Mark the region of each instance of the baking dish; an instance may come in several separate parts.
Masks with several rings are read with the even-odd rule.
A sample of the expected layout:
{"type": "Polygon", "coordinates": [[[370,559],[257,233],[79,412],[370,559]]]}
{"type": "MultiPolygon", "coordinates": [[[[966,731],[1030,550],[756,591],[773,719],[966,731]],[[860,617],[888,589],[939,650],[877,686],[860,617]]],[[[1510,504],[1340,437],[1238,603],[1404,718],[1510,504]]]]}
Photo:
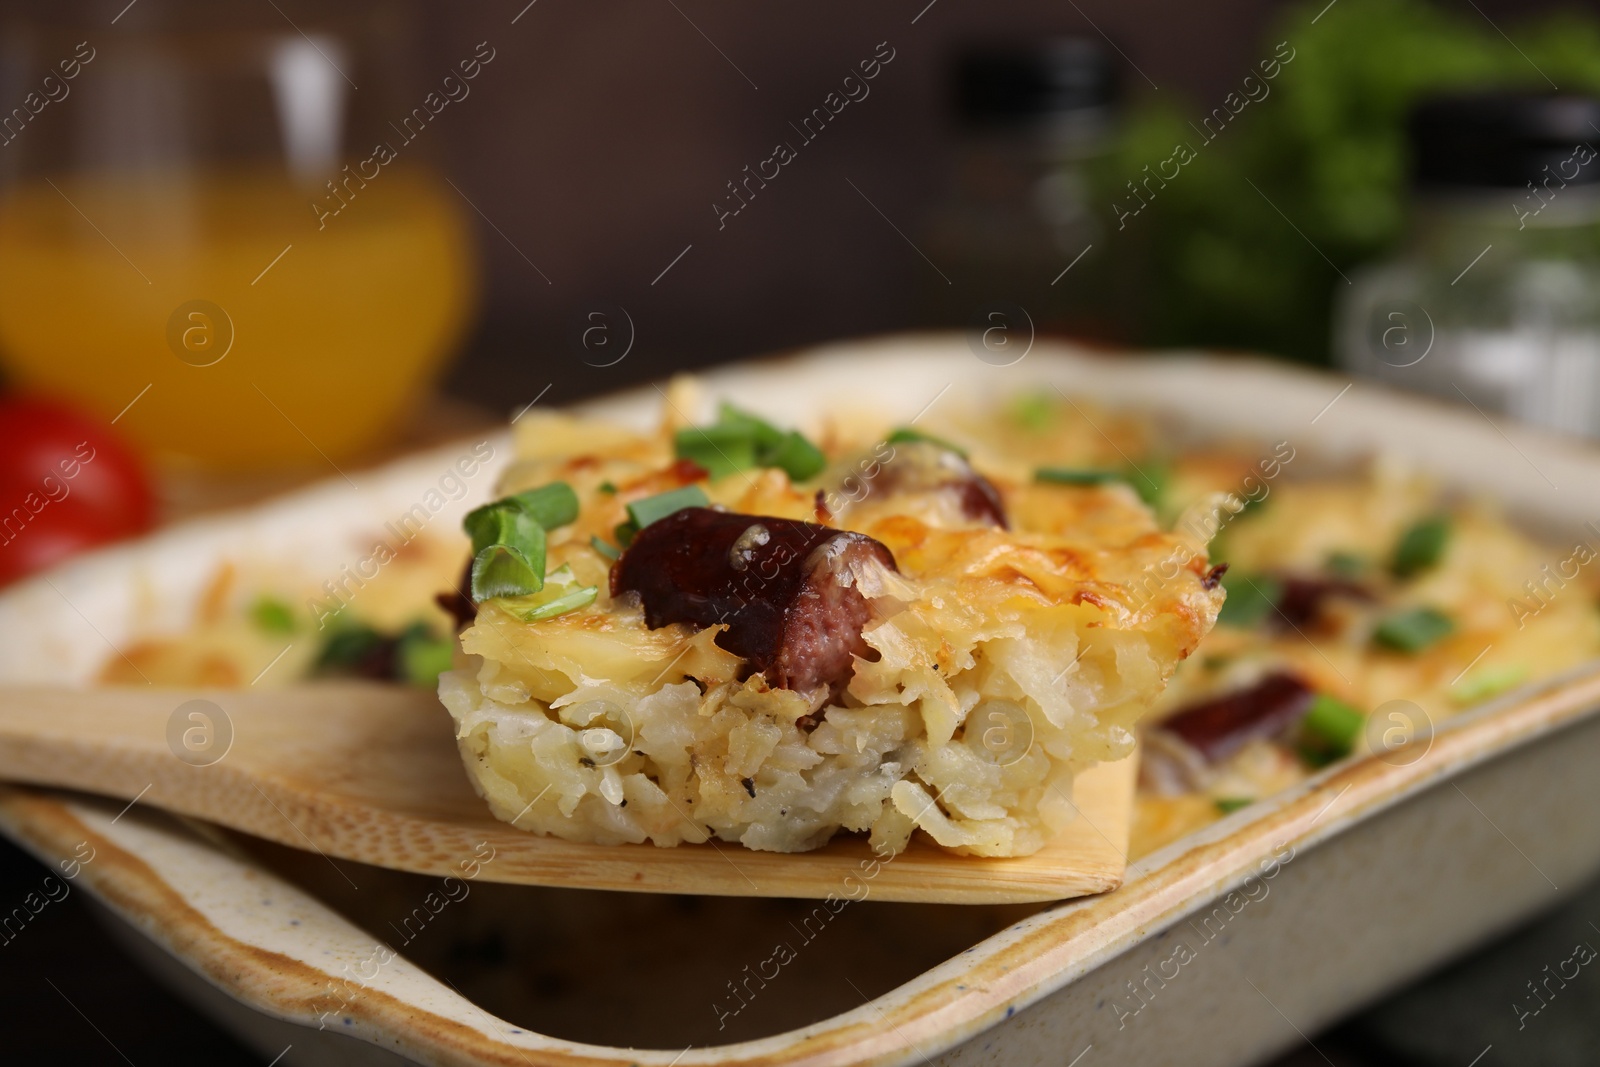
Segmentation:
{"type": "MultiPolygon", "coordinates": [[[[1540,907],[1600,867],[1600,834],[1583,815],[1600,797],[1590,766],[1600,753],[1600,672],[1589,668],[1503,697],[1442,726],[1425,757],[1402,767],[1375,757],[1343,764],[1133,863],[1121,890],[1049,908],[917,910],[868,898],[824,920],[800,902],[717,902],[542,890],[521,898],[473,882],[470,897],[433,911],[424,884],[391,885],[383,874],[224,836],[134,807],[15,788],[0,803],[5,831],[52,865],[86,841],[96,852],[76,880],[153,956],[272,1055],[293,1044],[284,1062],[315,1062],[319,1042],[333,1062],[352,1062],[355,1040],[422,1063],[1073,1063],[1241,1063],[1259,1059],[1540,907]],[[435,916],[407,941],[414,904],[435,916]]],[[[906,418],[948,391],[970,399],[1050,382],[1108,405],[1146,409],[1197,432],[1290,440],[1331,465],[1379,450],[1405,457],[1453,486],[1491,493],[1546,538],[1577,531],[1600,487],[1600,456],[1579,444],[1490,423],[1479,415],[1269,364],[1201,355],[1122,359],[1040,342],[1008,368],[981,362],[960,336],[854,342],[709,374],[710,390],[790,422],[869,396],[906,418]]],[[[311,567],[337,567],[363,530],[405,511],[455,453],[449,448],[322,486],[247,513],[206,520],[86,559],[0,595],[0,682],[86,681],[113,645],[144,629],[181,626],[215,561],[228,552],[280,553],[311,567]]],[[[660,398],[651,388],[584,405],[593,414],[646,419],[660,398]]]]}

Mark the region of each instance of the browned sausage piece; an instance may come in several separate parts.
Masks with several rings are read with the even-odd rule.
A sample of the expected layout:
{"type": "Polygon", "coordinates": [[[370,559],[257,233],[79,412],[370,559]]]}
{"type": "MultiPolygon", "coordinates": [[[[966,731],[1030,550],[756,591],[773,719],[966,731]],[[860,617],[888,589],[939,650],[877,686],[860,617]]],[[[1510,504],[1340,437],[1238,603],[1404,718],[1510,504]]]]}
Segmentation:
{"type": "Polygon", "coordinates": [[[1160,723],[1159,728],[1180,738],[1212,763],[1225,759],[1252,740],[1280,735],[1295,723],[1309,708],[1315,698],[1315,692],[1293,675],[1275,672],[1267,675],[1254,685],[1190,705],[1160,723]]]}
{"type": "Polygon", "coordinates": [[[725,623],[729,627],[715,638],[722,648],[745,659],[775,687],[802,690],[848,682],[856,656],[870,653],[860,634],[873,612],[857,586],[856,575],[869,565],[897,569],[892,554],[884,545],[864,535],[800,521],[691,507],[681,510],[642,529],[611,570],[611,595],[638,592],[650,629],[680,622],[699,628],[725,623]]]}
{"type": "Polygon", "coordinates": [[[960,454],[931,442],[909,441],[896,443],[894,457],[885,463],[872,488],[890,495],[935,493],[948,494],[953,498],[960,513],[972,521],[1008,529],[1008,523],[1000,494],[992,483],[977,471],[960,454]]]}

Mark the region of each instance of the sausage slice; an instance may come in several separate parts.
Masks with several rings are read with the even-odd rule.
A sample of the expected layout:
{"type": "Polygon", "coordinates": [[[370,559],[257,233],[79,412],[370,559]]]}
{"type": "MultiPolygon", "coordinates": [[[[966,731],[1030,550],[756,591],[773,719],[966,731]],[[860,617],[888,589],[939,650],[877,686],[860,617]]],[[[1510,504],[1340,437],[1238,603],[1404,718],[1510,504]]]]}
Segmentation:
{"type": "Polygon", "coordinates": [[[611,595],[639,594],[649,628],[680,622],[699,628],[725,623],[729,627],[715,638],[720,647],[743,658],[774,687],[801,690],[845,684],[853,672],[854,657],[870,654],[861,635],[873,608],[858,587],[857,577],[869,566],[897,569],[890,549],[868,536],[807,522],[687,507],[642,529],[611,570],[611,595]]]}

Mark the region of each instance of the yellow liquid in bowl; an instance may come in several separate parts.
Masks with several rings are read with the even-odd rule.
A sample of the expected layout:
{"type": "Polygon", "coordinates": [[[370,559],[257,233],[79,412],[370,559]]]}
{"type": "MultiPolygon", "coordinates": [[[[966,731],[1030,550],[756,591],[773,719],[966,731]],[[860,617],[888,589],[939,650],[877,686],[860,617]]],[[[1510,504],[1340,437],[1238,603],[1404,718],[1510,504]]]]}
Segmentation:
{"type": "Polygon", "coordinates": [[[296,188],[280,177],[245,172],[110,179],[84,175],[16,186],[0,204],[0,360],[16,384],[71,398],[110,419],[138,397],[117,425],[158,458],[213,467],[243,468],[315,464],[350,456],[378,441],[419,397],[459,338],[475,291],[474,269],[464,222],[452,192],[425,171],[386,171],[351,194],[341,213],[318,220],[310,202],[339,204],[323,191],[296,188]]]}

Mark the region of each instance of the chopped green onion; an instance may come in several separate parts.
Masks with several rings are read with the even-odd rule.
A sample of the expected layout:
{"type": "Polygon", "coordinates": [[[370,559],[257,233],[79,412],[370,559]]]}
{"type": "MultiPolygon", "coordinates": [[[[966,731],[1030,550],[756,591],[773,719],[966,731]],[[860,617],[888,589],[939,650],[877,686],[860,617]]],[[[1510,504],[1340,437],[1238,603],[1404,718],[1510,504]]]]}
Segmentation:
{"type": "Polygon", "coordinates": [[[1221,814],[1226,815],[1248,806],[1255,802],[1254,798],[1246,797],[1221,797],[1213,799],[1215,806],[1221,814]]]}
{"type": "Polygon", "coordinates": [[[1356,578],[1365,573],[1369,565],[1366,557],[1354,552],[1336,550],[1329,553],[1325,560],[1324,567],[1331,574],[1344,578],[1356,578]]]}
{"type": "Polygon", "coordinates": [[[534,517],[515,505],[498,502],[473,510],[464,521],[468,532],[471,536],[474,555],[478,555],[491,546],[504,545],[526,551],[526,547],[536,540],[544,542],[544,527],[534,517]]]}
{"type": "Polygon", "coordinates": [[[1452,526],[1448,516],[1439,515],[1422,519],[1415,523],[1404,532],[1397,544],[1390,568],[1397,577],[1409,578],[1438,564],[1442,557],[1451,535],[1452,526]]]}
{"type": "Polygon", "coordinates": [[[631,502],[627,506],[627,512],[633,524],[640,530],[685,508],[709,506],[710,500],[698,485],[689,485],[631,502]]]}
{"type": "Polygon", "coordinates": [[[886,438],[886,443],[893,444],[915,442],[932,444],[958,455],[964,459],[968,458],[968,451],[945,439],[924,432],[908,426],[895,429],[886,438]]]}
{"type": "Polygon", "coordinates": [[[725,401],[719,405],[718,425],[736,429],[749,438],[761,449],[771,449],[778,445],[784,434],[775,427],[757,416],[742,410],[725,401]]]}
{"type": "Polygon", "coordinates": [[[489,545],[475,556],[471,571],[471,598],[478,603],[494,598],[523,596],[538,592],[544,585],[545,546],[542,528],[534,526],[538,533],[536,544],[530,543],[531,552],[504,544],[489,545]]]}
{"type": "Polygon", "coordinates": [[[407,629],[401,636],[396,647],[396,669],[400,679],[413,685],[430,687],[437,686],[439,675],[453,666],[455,642],[452,638],[435,636],[426,623],[418,623],[407,629]]]}
{"type": "Polygon", "coordinates": [[[576,521],[580,505],[575,492],[567,482],[554,482],[544,486],[512,495],[503,499],[500,504],[514,503],[547,531],[553,530],[576,521]]]}
{"type": "Polygon", "coordinates": [[[609,559],[614,560],[620,558],[620,549],[601,539],[597,536],[592,536],[590,542],[592,547],[602,555],[609,559]]]}
{"type": "Polygon", "coordinates": [[[575,522],[579,508],[576,494],[566,482],[557,482],[509,496],[472,510],[462,523],[471,537],[474,557],[471,575],[471,597],[476,603],[496,597],[529,595],[542,589],[544,578],[546,531],[575,522]]]}
{"type": "Polygon", "coordinates": [[[544,588],[536,594],[507,601],[502,606],[525,621],[534,622],[556,617],[578,609],[594,601],[598,594],[598,586],[577,587],[576,578],[569,564],[564,564],[546,576],[544,588]]]}
{"type": "Polygon", "coordinates": [[[618,491],[617,486],[609,480],[600,483],[598,490],[603,493],[610,495],[615,495],[618,491]]]}
{"type": "Polygon", "coordinates": [[[815,445],[796,431],[784,432],[756,416],[725,403],[720,408],[718,421],[712,426],[685,428],[675,434],[675,452],[678,458],[691,460],[706,470],[714,480],[755,467],[776,467],[784,470],[793,481],[803,481],[820,473],[827,461],[815,445]]]}
{"type": "Polygon", "coordinates": [[[1404,653],[1417,654],[1450,634],[1455,628],[1450,617],[1432,608],[1422,607],[1407,610],[1391,615],[1380,622],[1374,633],[1374,639],[1379,645],[1404,653]]]}
{"type": "Polygon", "coordinates": [[[1103,469],[1086,469],[1044,467],[1036,470],[1034,479],[1038,482],[1078,486],[1095,486],[1127,481],[1120,472],[1103,469]]]}
{"type": "Polygon", "coordinates": [[[313,674],[338,673],[353,668],[377,651],[385,639],[373,628],[363,623],[349,622],[330,632],[314,664],[313,674]]]}
{"type": "Polygon", "coordinates": [[[821,472],[826,465],[826,460],[821,450],[797,431],[791,431],[783,436],[777,444],[759,456],[760,465],[776,467],[785,471],[792,481],[804,481],[821,472]]]}
{"type": "Polygon", "coordinates": [[[588,586],[571,590],[535,606],[528,610],[513,610],[523,621],[532,622],[553,618],[577,610],[593,602],[598,594],[598,586],[588,586]]]}
{"type": "Polygon", "coordinates": [[[1349,755],[1365,727],[1366,717],[1361,711],[1325,693],[1318,693],[1300,723],[1301,754],[1315,765],[1320,766],[1349,755]]]}
{"type": "Polygon", "coordinates": [[[756,441],[746,429],[732,426],[715,425],[708,427],[695,427],[678,430],[675,436],[675,453],[677,458],[691,460],[706,470],[713,480],[757,466],[756,441]]]}
{"type": "Polygon", "coordinates": [[[1218,623],[1242,629],[1257,627],[1274,613],[1282,592],[1282,583],[1273,578],[1263,575],[1250,576],[1243,573],[1230,572],[1221,578],[1221,584],[1227,592],[1227,598],[1218,616],[1218,623]]]}
{"type": "Polygon", "coordinates": [[[250,617],[257,627],[269,633],[287,634],[292,633],[298,628],[291,606],[282,601],[268,596],[257,597],[250,609],[250,617]]]}
{"type": "Polygon", "coordinates": [[[1133,487],[1143,502],[1152,508],[1157,508],[1160,504],[1168,486],[1169,474],[1165,467],[1146,464],[1148,469],[1138,469],[1128,475],[1127,480],[1133,487]]]}
{"type": "Polygon", "coordinates": [[[1501,666],[1485,667],[1469,675],[1456,685],[1452,692],[1452,699],[1459,705],[1466,706],[1485,700],[1504,692],[1522,683],[1529,675],[1529,668],[1521,663],[1501,666]]]}
{"type": "Polygon", "coordinates": [[[1055,417],[1056,405],[1054,398],[1047,392],[1035,392],[1018,397],[1013,403],[1010,409],[1011,418],[1023,429],[1034,432],[1041,432],[1049,428],[1055,417]]]}

